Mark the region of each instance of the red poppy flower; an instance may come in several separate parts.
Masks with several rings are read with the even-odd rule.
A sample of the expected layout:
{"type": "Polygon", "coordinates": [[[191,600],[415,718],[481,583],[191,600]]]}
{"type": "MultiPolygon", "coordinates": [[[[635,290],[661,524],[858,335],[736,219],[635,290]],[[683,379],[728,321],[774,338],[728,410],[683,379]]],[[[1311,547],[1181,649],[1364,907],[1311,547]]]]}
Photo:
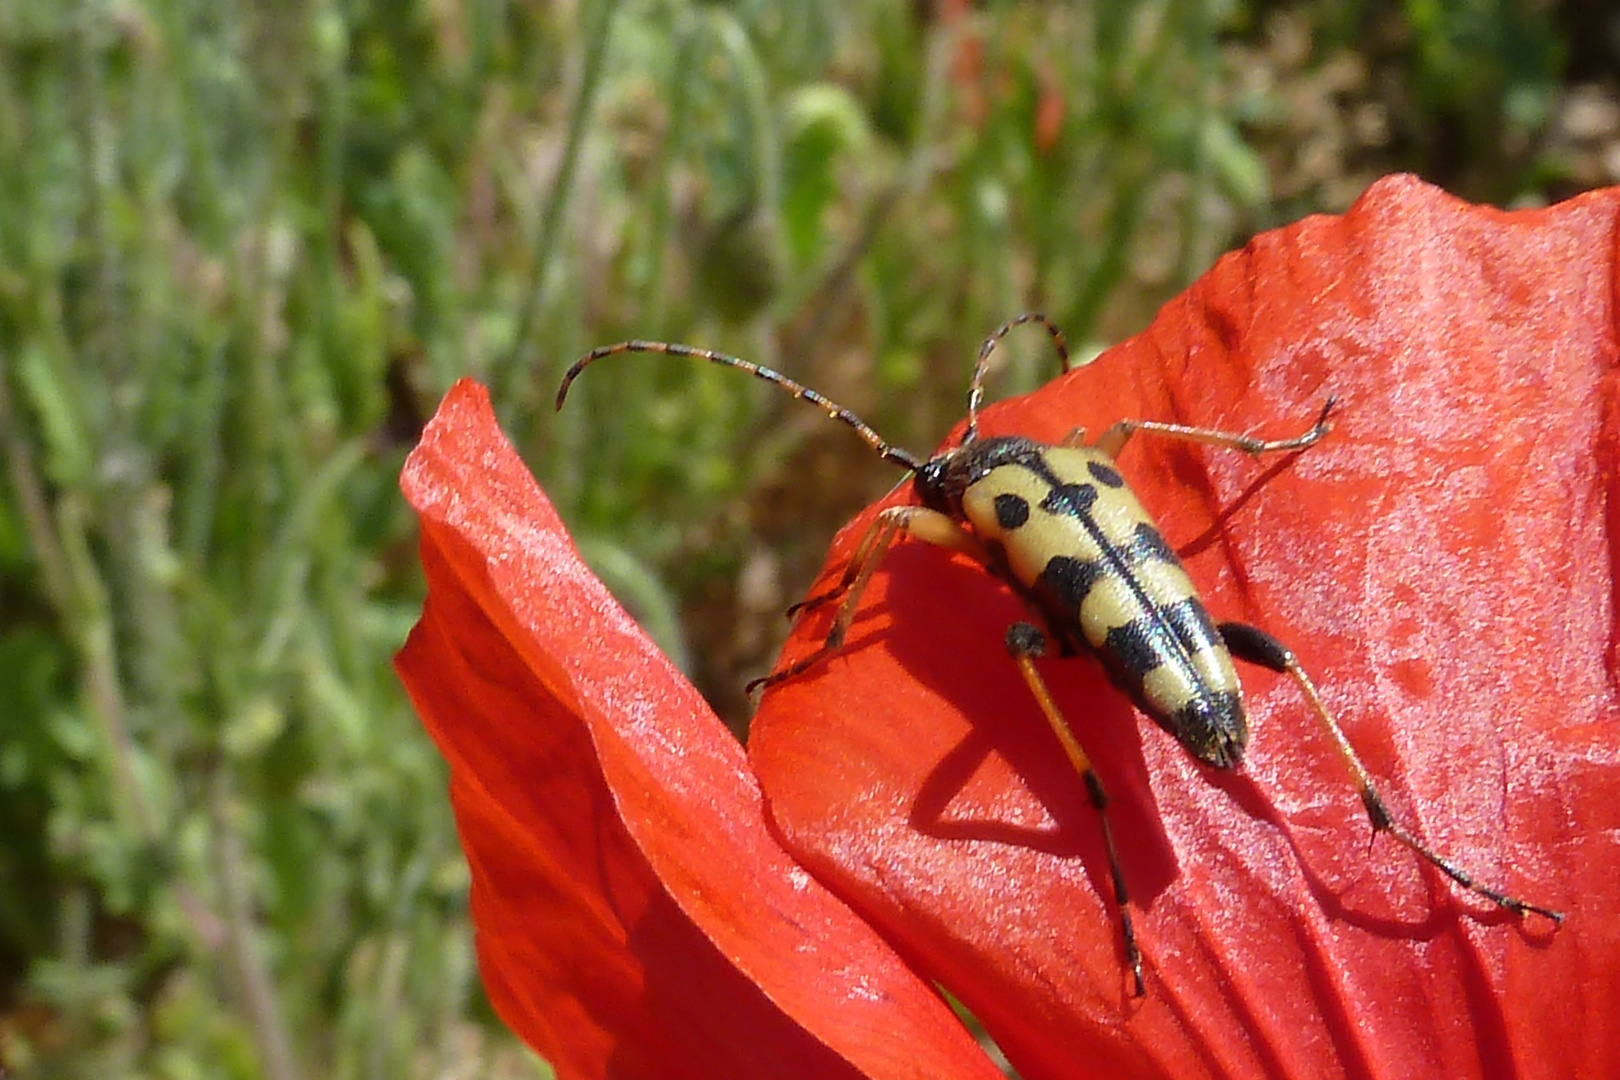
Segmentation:
{"type": "MultiPolygon", "coordinates": [[[[1229,255],[1140,335],[1031,396],[985,410],[983,430],[1053,440],[1127,416],[1283,435],[1308,427],[1329,392],[1340,398],[1332,435],[1306,452],[1271,461],[1137,435],[1119,461],[1219,618],[1256,623],[1294,648],[1365,760],[1397,818],[1486,882],[1568,913],[1564,927],[1508,916],[1370,830],[1343,766],[1289,679],[1244,671],[1253,738],[1242,770],[1226,774],[1195,763],[1078,657],[1039,664],[1106,783],[1148,978],[1145,998],[1129,998],[1097,818],[1001,644],[1008,623],[1029,616],[1004,586],[960,555],[901,541],[873,577],[844,651],[764,696],[745,760],[701,702],[583,569],[554,514],[497,431],[480,388],[453,389],[407,467],[403,487],[421,517],[430,599],[398,665],[425,722],[452,762],[452,795],[471,867],[481,969],[500,1014],[566,1076],[995,1076],[929,986],[943,986],[978,1016],[1026,1080],[1066,1077],[1611,1077],[1620,1074],[1620,705],[1613,536],[1620,534],[1620,397],[1616,388],[1616,190],[1525,213],[1470,207],[1406,177],[1378,183],[1346,216],[1310,218],[1229,255]]],[[[822,587],[833,581],[876,507],[835,541],[822,587]]],[[[808,617],[788,645],[789,659],[815,646],[826,620],[808,617]]]]}

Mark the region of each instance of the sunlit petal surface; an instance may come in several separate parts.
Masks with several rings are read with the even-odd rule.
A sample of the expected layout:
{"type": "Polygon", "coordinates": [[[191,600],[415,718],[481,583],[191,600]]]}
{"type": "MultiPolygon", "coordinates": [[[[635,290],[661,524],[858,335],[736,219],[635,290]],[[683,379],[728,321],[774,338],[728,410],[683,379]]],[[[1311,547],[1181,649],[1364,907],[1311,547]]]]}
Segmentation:
{"type": "MultiPolygon", "coordinates": [[[[1620,1077],[1620,705],[1616,695],[1615,536],[1620,525],[1615,258],[1618,193],[1605,191],[1543,211],[1508,213],[1466,205],[1408,177],[1383,180],[1343,217],[1312,217],[1230,254],[1138,336],[1034,395],[986,412],[984,431],[1049,439],[1130,416],[1283,436],[1307,429],[1329,393],[1340,397],[1332,435],[1304,454],[1269,460],[1137,436],[1119,461],[1220,618],[1254,622],[1295,648],[1366,761],[1397,817],[1485,881],[1569,914],[1563,929],[1515,918],[1460,890],[1387,837],[1376,842],[1343,767],[1289,679],[1245,669],[1253,738],[1243,771],[1225,776],[1198,765],[1109,686],[1089,658],[1048,658],[1041,667],[1108,786],[1148,974],[1145,999],[1129,998],[1097,818],[1001,645],[1007,624],[1028,614],[1008,590],[967,559],[902,541],[876,574],[844,652],[764,698],[749,751],[786,846],[980,1017],[1025,1077],[1588,1077],[1620,1077]]],[[[831,584],[871,515],[841,534],[819,587],[831,584]]],[[[786,652],[798,656],[818,642],[826,618],[807,618],[786,652]]]]}

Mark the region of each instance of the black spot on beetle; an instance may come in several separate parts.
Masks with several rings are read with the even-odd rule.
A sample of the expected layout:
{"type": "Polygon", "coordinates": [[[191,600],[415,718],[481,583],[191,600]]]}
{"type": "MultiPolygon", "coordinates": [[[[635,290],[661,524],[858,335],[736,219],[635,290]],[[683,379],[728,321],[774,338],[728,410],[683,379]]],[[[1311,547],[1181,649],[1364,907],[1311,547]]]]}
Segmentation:
{"type": "Polygon", "coordinates": [[[1142,616],[1108,630],[1101,647],[1114,662],[1139,681],[1148,673],[1163,665],[1168,658],[1163,624],[1147,616],[1142,616]]]}
{"type": "Polygon", "coordinates": [[[1035,583],[1036,591],[1044,593],[1057,610],[1076,614],[1082,602],[1105,570],[1101,563],[1063,555],[1050,558],[1035,583]]]}
{"type": "Polygon", "coordinates": [[[1207,648],[1213,645],[1224,645],[1223,640],[1204,606],[1198,599],[1190,597],[1176,603],[1159,608],[1163,618],[1176,638],[1191,652],[1207,648]]]}
{"type": "Polygon", "coordinates": [[[1023,497],[1012,493],[1002,493],[995,496],[994,503],[998,524],[1004,530],[1010,531],[1019,528],[1027,522],[1030,512],[1029,502],[1023,497]]]}
{"type": "Polygon", "coordinates": [[[1152,562],[1179,562],[1159,531],[1149,522],[1143,521],[1138,523],[1126,548],[1126,556],[1133,563],[1139,565],[1152,562]]]}
{"type": "Polygon", "coordinates": [[[1057,516],[1080,517],[1087,514],[1096,501],[1098,494],[1097,489],[1092,485],[1087,483],[1055,484],[1040,504],[1042,510],[1057,516]]]}
{"type": "Polygon", "coordinates": [[[1115,658],[1116,662],[1133,675],[1142,676],[1166,664],[1173,664],[1198,680],[1190,665],[1191,654],[1223,643],[1202,602],[1192,597],[1172,604],[1156,605],[1124,625],[1109,628],[1101,647],[1115,658]]]}
{"type": "Polygon", "coordinates": [[[1105,463],[1098,461],[1090,461],[1087,466],[1092,477],[1100,483],[1110,488],[1121,488],[1126,483],[1120,473],[1105,463]]]}

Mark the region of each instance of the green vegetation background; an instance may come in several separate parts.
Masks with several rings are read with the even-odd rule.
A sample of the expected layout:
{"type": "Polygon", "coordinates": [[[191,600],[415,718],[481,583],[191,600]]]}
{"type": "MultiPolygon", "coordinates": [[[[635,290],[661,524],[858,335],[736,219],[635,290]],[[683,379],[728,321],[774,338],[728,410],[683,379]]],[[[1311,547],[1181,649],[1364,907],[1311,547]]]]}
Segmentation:
{"type": "MultiPolygon", "coordinates": [[[[1226,248],[1309,211],[1342,209],[1376,175],[1405,167],[1476,200],[1540,203],[1613,178],[1620,161],[1601,3],[1470,0],[1307,3],[1213,0],[978,5],[942,0],[519,3],[506,0],[66,0],[0,3],[0,1066],[8,1077],[295,1079],[544,1075],[493,1019],[479,991],[444,770],[389,669],[422,599],[412,520],[396,491],[396,473],[421,421],[456,377],[490,384],[504,423],[602,574],[741,730],[744,680],[764,671],[834,528],[897,478],[848,433],[737,373],[668,358],[621,356],[592,370],[560,416],[549,408],[560,370],[589,346],[627,337],[685,340],[771,363],[842,400],[903,445],[927,451],[960,413],[964,380],[980,338],[1020,310],[1047,310],[1084,352],[1130,333],[1226,248]]],[[[1038,384],[1053,362],[1039,331],[1010,342],[997,394],[1038,384]]]]}

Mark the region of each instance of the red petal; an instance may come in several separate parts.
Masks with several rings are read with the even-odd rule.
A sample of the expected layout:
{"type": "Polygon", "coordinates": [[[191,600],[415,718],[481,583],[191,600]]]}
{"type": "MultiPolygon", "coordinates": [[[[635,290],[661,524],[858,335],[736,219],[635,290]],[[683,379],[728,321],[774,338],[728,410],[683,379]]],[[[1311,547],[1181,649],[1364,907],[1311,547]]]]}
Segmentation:
{"type": "Polygon", "coordinates": [[[397,664],[422,718],[452,765],[452,798],[473,877],[472,904],[483,976],[498,1013],[566,1077],[999,1077],[946,1006],[872,932],[785,855],[766,829],[760,795],[742,751],[703,702],[584,568],[552,509],[496,426],[484,389],[465,381],[453,388],[406,466],[401,486],[421,517],[428,603],[397,664]]]}
{"type": "MultiPolygon", "coordinates": [[[[1138,435],[1121,455],[1122,468],[1186,561],[1216,618],[1255,622],[1296,648],[1401,820],[1485,881],[1570,914],[1562,930],[1515,919],[1455,887],[1388,838],[1375,841],[1344,769],[1288,679],[1245,671],[1253,738],[1243,773],[1227,776],[1197,765],[1161,730],[1141,720],[1088,659],[1043,661],[1043,670],[1108,786],[1149,979],[1145,1001],[1129,1001],[1097,820],[1000,643],[1024,607],[976,565],[916,542],[899,543],[875,577],[844,652],[766,697],[749,748],[785,844],[980,1017],[1026,1080],[1078,1076],[1620,1077],[1620,704],[1616,691],[1615,548],[1620,506],[1614,267],[1620,191],[1601,192],[1545,211],[1510,213],[1465,205],[1408,177],[1381,181],[1343,218],[1313,217],[1230,254],[1140,335],[1038,393],[986,413],[985,430],[1055,440],[1077,424],[1096,431],[1124,416],[1283,435],[1308,428],[1329,392],[1341,398],[1332,435],[1297,458],[1265,460],[1138,435]]],[[[840,535],[826,572],[840,571],[870,512],[840,535]]],[[[817,619],[797,632],[789,656],[810,648],[826,625],[817,619]]]]}

